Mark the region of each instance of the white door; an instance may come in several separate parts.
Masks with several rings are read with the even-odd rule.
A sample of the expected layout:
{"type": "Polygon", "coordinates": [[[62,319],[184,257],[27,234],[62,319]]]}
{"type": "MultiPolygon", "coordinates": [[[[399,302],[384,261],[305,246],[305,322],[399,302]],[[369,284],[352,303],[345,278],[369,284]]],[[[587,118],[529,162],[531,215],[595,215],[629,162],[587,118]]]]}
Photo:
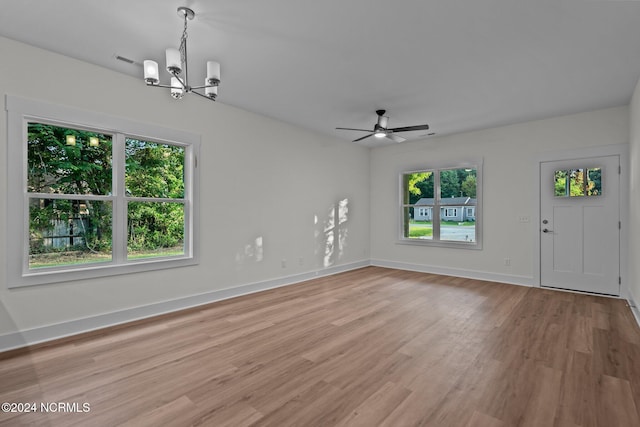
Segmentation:
{"type": "Polygon", "coordinates": [[[541,286],[591,292],[618,296],[620,292],[620,197],[619,193],[620,183],[619,156],[607,156],[563,161],[544,162],[540,163],[541,195],[540,238],[541,286]]]}

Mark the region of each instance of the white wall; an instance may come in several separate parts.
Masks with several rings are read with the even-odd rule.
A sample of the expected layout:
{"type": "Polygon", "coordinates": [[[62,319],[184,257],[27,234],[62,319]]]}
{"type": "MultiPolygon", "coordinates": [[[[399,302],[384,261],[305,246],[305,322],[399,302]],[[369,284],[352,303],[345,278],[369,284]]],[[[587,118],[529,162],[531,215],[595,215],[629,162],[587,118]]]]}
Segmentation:
{"type": "Polygon", "coordinates": [[[538,225],[535,220],[538,194],[536,169],[539,156],[544,156],[550,151],[628,143],[628,107],[617,107],[608,109],[518,124],[485,130],[434,138],[373,149],[371,157],[371,256],[373,264],[399,267],[536,286],[534,254],[535,241],[538,237],[538,225]],[[479,158],[483,158],[483,250],[455,249],[398,244],[399,187],[399,175],[402,171],[415,170],[434,164],[444,166],[479,158]],[[528,223],[520,223],[519,216],[527,216],[532,220],[528,223]],[[510,266],[504,266],[504,258],[510,258],[510,266]]]}
{"type": "MultiPolygon", "coordinates": [[[[200,133],[202,137],[201,160],[201,264],[194,267],[8,290],[5,275],[0,274],[0,349],[20,344],[16,339],[31,342],[123,320],[128,311],[146,315],[174,307],[171,302],[195,303],[209,297],[225,296],[313,276],[366,264],[370,258],[378,263],[531,285],[534,275],[535,210],[537,193],[535,178],[536,156],[548,151],[627,143],[631,127],[631,219],[630,260],[639,259],[640,250],[640,89],[636,89],[631,108],[621,107],[390,146],[370,150],[224,105],[224,86],[220,89],[221,103],[211,103],[194,96],[175,102],[163,90],[147,88],[140,80],[0,37],[0,51],[13,60],[0,62],[0,95],[15,95],[200,133]],[[398,245],[398,173],[435,163],[443,164],[482,157],[484,161],[484,247],[480,251],[398,245]],[[329,256],[327,237],[336,230],[341,239],[329,256]],[[339,211],[344,215],[337,231],[332,219],[339,211]],[[532,223],[519,223],[519,216],[530,216],[532,223]],[[256,242],[262,241],[262,256],[258,256],[256,242]],[[510,267],[503,266],[505,257],[512,259],[510,267]],[[281,268],[281,259],[287,259],[287,268],[281,268]]],[[[7,199],[7,147],[6,114],[0,114],[0,229],[0,261],[13,244],[5,241],[7,204],[17,202],[7,199]]],[[[640,270],[631,262],[631,293],[640,299],[640,270]]]]}
{"type": "MultiPolygon", "coordinates": [[[[224,85],[220,90],[220,102],[215,103],[190,95],[179,102],[172,100],[166,90],[147,88],[141,78],[137,79],[0,37],[0,51],[12,61],[0,61],[0,95],[10,94],[194,132],[202,135],[200,165],[201,181],[201,262],[198,266],[131,275],[8,290],[5,274],[0,275],[0,340],[15,340],[17,331],[25,334],[25,342],[75,330],[79,327],[96,327],[105,322],[117,321],[122,310],[163,302],[259,282],[276,284],[320,270],[320,274],[365,263],[369,260],[369,150],[251,113],[224,105],[224,85]],[[326,256],[328,236],[332,233],[331,218],[342,201],[342,223],[338,225],[342,241],[326,256]],[[86,319],[68,330],[51,326],[68,324],[79,319],[86,319]],[[50,328],[39,335],[26,333],[37,328],[50,328]],[[259,256],[256,242],[262,242],[262,252],[259,256]],[[85,320],[99,315],[103,316],[95,322],[85,320]],[[280,267],[282,259],[287,259],[287,268],[280,267]]],[[[4,112],[0,117],[0,213],[0,260],[5,261],[5,251],[13,249],[13,242],[6,242],[7,205],[19,201],[7,199],[7,144],[20,141],[7,141],[6,116],[4,112]]]]}
{"type": "MultiPolygon", "coordinates": [[[[640,266],[637,261],[640,260],[640,80],[635,89],[630,105],[630,211],[629,215],[630,219],[629,252],[629,288],[630,294],[636,304],[640,303],[640,266]]],[[[639,315],[638,309],[636,306],[636,314],[639,315]]]]}

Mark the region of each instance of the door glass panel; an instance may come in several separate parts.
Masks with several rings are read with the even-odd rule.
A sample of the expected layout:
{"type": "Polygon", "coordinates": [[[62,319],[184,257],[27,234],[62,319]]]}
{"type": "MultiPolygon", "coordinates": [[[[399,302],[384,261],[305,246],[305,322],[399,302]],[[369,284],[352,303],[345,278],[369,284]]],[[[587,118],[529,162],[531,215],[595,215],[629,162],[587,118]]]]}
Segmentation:
{"type": "Polygon", "coordinates": [[[594,168],[580,168],[565,170],[556,170],[554,174],[554,193],[555,197],[570,197],[593,196],[597,196],[602,194],[602,189],[601,174],[602,170],[599,166],[594,168]]]}
{"type": "Polygon", "coordinates": [[[602,169],[599,167],[595,168],[591,168],[587,169],[587,196],[597,196],[602,194],[602,169]]]}
{"type": "Polygon", "coordinates": [[[585,195],[584,180],[584,169],[580,168],[581,169],[572,169],[568,171],[569,181],[569,197],[583,196],[585,195]]]}

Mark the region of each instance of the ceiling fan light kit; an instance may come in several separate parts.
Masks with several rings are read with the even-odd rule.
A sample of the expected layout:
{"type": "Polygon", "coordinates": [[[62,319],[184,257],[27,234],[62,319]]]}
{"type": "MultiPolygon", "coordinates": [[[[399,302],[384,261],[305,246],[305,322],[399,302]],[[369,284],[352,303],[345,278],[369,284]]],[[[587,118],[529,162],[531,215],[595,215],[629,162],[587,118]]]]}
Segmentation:
{"type": "Polygon", "coordinates": [[[353,140],[353,142],[358,142],[372,136],[379,138],[386,138],[398,143],[405,141],[407,139],[398,135],[395,133],[402,132],[424,130],[428,130],[429,128],[428,124],[395,128],[388,129],[388,122],[389,118],[385,116],[386,110],[375,110],[378,117],[377,122],[374,126],[373,130],[346,128],[338,127],[337,130],[348,130],[365,132],[369,132],[369,134],[357,139],[353,140]]]}
{"type": "Polygon", "coordinates": [[[193,93],[208,99],[216,101],[217,95],[217,90],[220,83],[220,64],[215,61],[207,61],[206,65],[207,75],[203,85],[199,86],[190,86],[188,80],[187,35],[187,29],[188,21],[195,19],[195,14],[192,9],[185,7],[178,7],[177,12],[179,17],[183,18],[184,22],[184,28],[180,40],[179,48],[167,48],[165,52],[166,66],[166,70],[171,76],[169,85],[160,84],[160,80],[158,62],[151,60],[146,60],[143,62],[144,74],[144,80],[148,86],[170,88],[171,96],[175,99],[181,99],[185,93],[193,93]],[[197,92],[196,90],[204,89],[204,93],[197,92]]]}

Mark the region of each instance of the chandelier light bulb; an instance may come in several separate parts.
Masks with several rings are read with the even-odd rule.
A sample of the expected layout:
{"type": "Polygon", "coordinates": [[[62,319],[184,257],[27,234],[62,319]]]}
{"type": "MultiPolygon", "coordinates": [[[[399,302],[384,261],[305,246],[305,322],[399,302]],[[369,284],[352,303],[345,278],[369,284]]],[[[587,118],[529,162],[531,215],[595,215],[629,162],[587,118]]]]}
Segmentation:
{"type": "Polygon", "coordinates": [[[220,82],[220,64],[215,61],[207,61],[207,80],[205,81],[205,85],[212,85],[217,86],[220,82]]]}
{"type": "Polygon", "coordinates": [[[179,80],[175,77],[171,77],[171,96],[175,99],[180,99],[183,97],[184,93],[182,85],[179,80]]]}
{"type": "Polygon", "coordinates": [[[159,74],[158,65],[156,61],[150,60],[145,60],[143,64],[144,70],[144,79],[148,85],[157,85],[159,82],[159,74]]]}
{"type": "Polygon", "coordinates": [[[166,48],[166,65],[167,71],[173,74],[177,74],[181,73],[182,69],[181,58],[179,50],[174,48],[166,48]]]}

